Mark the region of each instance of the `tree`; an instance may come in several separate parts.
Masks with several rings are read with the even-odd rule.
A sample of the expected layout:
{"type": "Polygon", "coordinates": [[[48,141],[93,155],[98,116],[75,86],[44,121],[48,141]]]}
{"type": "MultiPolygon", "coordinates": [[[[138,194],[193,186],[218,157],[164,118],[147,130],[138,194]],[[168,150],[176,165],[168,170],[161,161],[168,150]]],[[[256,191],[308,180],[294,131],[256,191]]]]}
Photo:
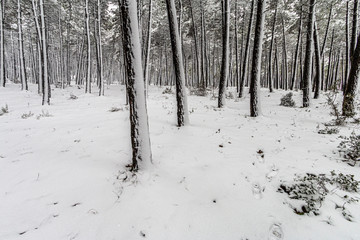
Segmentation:
{"type": "Polygon", "coordinates": [[[310,100],[311,78],[312,59],[313,51],[313,41],[314,23],[315,1],[316,0],[308,0],[309,6],[308,18],[307,31],[306,49],[305,58],[304,68],[303,79],[303,107],[309,107],[310,105],[310,100]]]}
{"type": "Polygon", "coordinates": [[[254,8],[254,1],[256,0],[252,0],[251,5],[250,15],[249,20],[247,36],[246,40],[245,51],[243,60],[243,64],[241,78],[240,85],[239,98],[243,97],[243,90],[245,83],[246,72],[246,68],[247,64],[249,47],[251,34],[252,25],[254,8]]]}
{"type": "Polygon", "coordinates": [[[137,12],[137,2],[133,0],[122,0],[121,12],[122,14],[123,43],[124,51],[125,67],[127,79],[127,92],[129,101],[130,113],[131,138],[132,152],[132,158],[131,171],[136,171],[140,168],[144,168],[152,162],[147,110],[144,88],[144,80],[141,59],[141,49],[139,35],[137,12]]]}
{"type": "Polygon", "coordinates": [[[41,26],[42,54],[42,68],[43,78],[42,76],[43,83],[42,88],[43,86],[43,96],[42,105],[46,104],[44,103],[50,104],[50,96],[51,98],[50,91],[50,85],[48,73],[48,57],[47,50],[46,33],[45,20],[44,11],[43,4],[44,6],[43,0],[40,0],[40,10],[41,26]]]}
{"type": "Polygon", "coordinates": [[[5,48],[4,41],[4,26],[3,22],[4,18],[3,17],[4,5],[4,1],[1,1],[0,4],[0,87],[5,87],[5,81],[6,83],[5,76],[5,62],[4,53],[5,51],[4,46],[5,48]]]}
{"type": "Polygon", "coordinates": [[[358,38],[355,50],[354,50],[352,59],[351,64],[350,72],[349,73],[348,82],[346,86],[343,102],[342,109],[342,115],[347,117],[351,117],[355,115],[355,100],[358,83],[360,75],[360,36],[359,34],[358,38]]]}
{"type": "Polygon", "coordinates": [[[86,31],[87,43],[87,67],[86,82],[85,93],[91,93],[91,42],[90,37],[89,10],[89,0],[84,0],[86,1],[85,10],[86,31]]]}
{"type": "Polygon", "coordinates": [[[18,0],[17,3],[18,24],[18,34],[19,48],[19,52],[20,72],[20,78],[22,86],[21,89],[24,90],[28,90],[27,76],[26,73],[25,61],[24,48],[23,41],[22,22],[22,14],[20,0],[18,0]]]}
{"type": "Polygon", "coordinates": [[[102,45],[101,22],[101,0],[97,0],[97,15],[98,33],[97,39],[98,39],[97,43],[98,53],[98,75],[100,79],[99,80],[99,96],[103,96],[104,94],[104,87],[103,68],[103,56],[102,45]]]}
{"type": "Polygon", "coordinates": [[[265,11],[266,0],[257,0],[257,11],[255,29],[255,33],[253,51],[253,58],[251,71],[250,88],[250,117],[257,117],[260,113],[259,90],[260,86],[261,66],[262,46],[265,11]]]}
{"type": "Polygon", "coordinates": [[[174,71],[175,69],[175,76],[177,107],[177,123],[179,127],[183,126],[188,123],[188,114],[186,97],[185,80],[185,75],[184,71],[181,45],[181,41],[179,33],[178,24],[176,14],[176,10],[174,0],[166,0],[167,8],[169,23],[171,43],[172,48],[174,71]]]}
{"type": "Polygon", "coordinates": [[[222,1],[223,15],[223,30],[222,37],[223,41],[222,52],[222,62],[220,79],[219,86],[218,107],[220,108],[224,106],[225,104],[225,93],[226,81],[228,80],[229,72],[229,33],[230,25],[229,21],[230,17],[230,5],[229,0],[224,0],[222,1]]]}

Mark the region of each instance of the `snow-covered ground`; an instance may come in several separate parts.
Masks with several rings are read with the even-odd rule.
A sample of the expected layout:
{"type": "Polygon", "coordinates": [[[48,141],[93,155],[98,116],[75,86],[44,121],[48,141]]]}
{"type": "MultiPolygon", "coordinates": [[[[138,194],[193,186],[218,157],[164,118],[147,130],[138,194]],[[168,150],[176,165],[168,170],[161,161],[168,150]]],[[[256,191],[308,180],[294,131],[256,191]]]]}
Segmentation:
{"type": "MultiPolygon", "coordinates": [[[[281,183],[292,183],[296,174],[341,172],[355,175],[355,179],[360,180],[360,167],[352,167],[341,161],[337,148],[340,141],[339,135],[347,136],[354,130],[359,134],[359,126],[349,125],[340,128],[340,133],[333,135],[321,135],[317,133],[331,118],[325,96],[318,100],[313,100],[311,109],[279,107],[282,90],[270,95],[266,89],[262,91],[262,117],[249,118],[249,96],[239,101],[228,99],[226,109],[216,109],[217,101],[207,97],[189,96],[190,125],[180,129],[176,127],[174,95],[162,94],[164,88],[150,87],[148,106],[151,142],[154,164],[133,176],[127,172],[125,166],[130,163],[131,155],[129,135],[129,113],[125,104],[124,87],[112,86],[105,89],[106,97],[98,97],[97,93],[84,95],[84,90],[73,86],[64,90],[54,89],[51,106],[41,106],[41,99],[36,93],[36,86],[30,86],[31,91],[21,92],[18,85],[10,85],[4,89],[0,89],[0,107],[8,105],[9,113],[0,117],[0,240],[22,239],[41,240],[129,240],[142,239],[165,240],[248,240],[280,239],[276,235],[289,240],[322,239],[331,240],[360,239],[360,203],[347,204],[347,208],[353,217],[353,222],[348,222],[334,204],[344,204],[340,198],[336,198],[337,189],[333,189],[321,208],[319,216],[295,214],[289,206],[289,196],[277,191],[281,183]],[[30,112],[35,114],[23,120],[22,115],[30,112]],[[114,106],[123,109],[115,112],[108,111],[114,106]],[[71,93],[79,97],[75,100],[69,99],[71,93]],[[263,158],[257,153],[259,149],[265,153],[263,158]],[[44,112],[52,116],[41,117],[44,112]]],[[[297,106],[301,106],[301,93],[294,92],[297,106]]],[[[358,199],[360,194],[351,194],[358,199]]]]}

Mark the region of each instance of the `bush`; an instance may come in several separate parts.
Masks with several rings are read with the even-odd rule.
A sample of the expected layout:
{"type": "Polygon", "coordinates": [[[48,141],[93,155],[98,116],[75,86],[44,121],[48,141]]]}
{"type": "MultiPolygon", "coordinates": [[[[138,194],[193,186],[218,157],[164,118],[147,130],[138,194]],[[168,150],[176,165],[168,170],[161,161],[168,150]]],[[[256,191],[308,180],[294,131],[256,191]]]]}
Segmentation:
{"type": "Polygon", "coordinates": [[[337,134],[339,133],[339,129],[337,128],[330,128],[327,126],[326,125],[325,129],[320,129],[318,132],[318,134],[337,134]]]}
{"type": "Polygon", "coordinates": [[[70,94],[69,100],[70,99],[71,100],[75,100],[79,98],[75,95],[71,93],[70,94]]]}
{"type": "MultiPolygon", "coordinates": [[[[290,185],[283,184],[282,183],[278,189],[278,192],[288,194],[289,198],[296,200],[300,200],[300,207],[290,205],[294,212],[299,215],[310,214],[319,215],[322,204],[326,197],[331,191],[328,190],[330,186],[338,188],[342,191],[351,193],[355,193],[359,192],[360,181],[355,180],[353,175],[345,175],[341,173],[337,174],[331,170],[330,175],[320,174],[314,174],[308,173],[302,177],[298,177],[293,180],[296,182],[290,185]]],[[[345,204],[353,202],[354,199],[349,197],[347,194],[342,197],[339,195],[340,198],[346,201],[342,207],[342,213],[346,220],[351,221],[351,216],[345,208],[345,204]]]]}
{"type": "Polygon", "coordinates": [[[201,96],[207,96],[207,94],[208,94],[206,89],[204,88],[194,88],[190,90],[190,95],[201,96]]]}
{"type": "Polygon", "coordinates": [[[170,87],[166,87],[162,93],[163,94],[174,94],[174,93],[170,87]]]}
{"type": "Polygon", "coordinates": [[[40,118],[47,117],[52,117],[52,115],[47,111],[42,110],[42,113],[38,115],[36,116],[38,117],[36,117],[38,121],[40,118]]]}
{"type": "Polygon", "coordinates": [[[1,107],[0,116],[5,115],[3,114],[9,113],[9,109],[7,104],[6,103],[5,107],[1,107]]]}
{"type": "Polygon", "coordinates": [[[330,122],[325,125],[327,126],[343,126],[345,123],[345,117],[342,116],[338,108],[338,106],[335,102],[336,98],[336,94],[332,94],[331,93],[327,94],[327,102],[331,109],[330,115],[335,116],[335,119],[330,122]]]}
{"type": "Polygon", "coordinates": [[[295,107],[295,103],[293,99],[292,100],[293,93],[291,92],[287,94],[281,98],[280,106],[281,104],[281,106],[290,107],[295,107]]]}
{"type": "Polygon", "coordinates": [[[31,112],[22,114],[21,118],[24,119],[26,119],[32,117],[34,114],[30,111],[31,112]]]}
{"type": "Polygon", "coordinates": [[[338,147],[340,155],[346,160],[343,160],[349,164],[349,165],[354,166],[359,162],[360,162],[360,135],[356,135],[355,132],[351,132],[353,133],[348,137],[342,137],[344,140],[340,142],[339,146],[338,147]]]}

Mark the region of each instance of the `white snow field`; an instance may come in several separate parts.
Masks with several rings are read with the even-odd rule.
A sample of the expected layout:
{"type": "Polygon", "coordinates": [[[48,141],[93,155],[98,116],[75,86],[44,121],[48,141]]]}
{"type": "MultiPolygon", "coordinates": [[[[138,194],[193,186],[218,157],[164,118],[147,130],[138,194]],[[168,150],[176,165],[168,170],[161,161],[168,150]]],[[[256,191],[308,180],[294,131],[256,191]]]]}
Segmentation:
{"type": "MultiPolygon", "coordinates": [[[[148,107],[153,163],[149,168],[140,170],[134,177],[125,170],[131,159],[129,113],[125,104],[125,92],[122,86],[107,86],[104,97],[98,97],[97,89],[93,94],[84,94],[84,89],[69,87],[64,90],[54,89],[50,106],[42,106],[35,86],[31,84],[29,92],[21,92],[18,85],[10,84],[5,88],[0,88],[0,108],[8,104],[9,112],[0,117],[0,240],[129,240],[143,239],[160,240],[298,240],[331,240],[360,239],[360,202],[347,203],[346,208],[353,218],[349,222],[335,206],[345,204],[342,191],[333,186],[320,209],[320,215],[296,215],[290,205],[289,195],[277,191],[281,183],[293,183],[296,174],[301,176],[307,173],[329,173],[334,169],[336,173],[355,174],[355,179],[360,180],[360,168],[350,166],[343,162],[337,150],[340,135],[349,136],[353,130],[359,135],[359,125],[349,124],[340,128],[340,134],[320,135],[317,130],[332,119],[324,94],[320,100],[312,100],[312,106],[308,109],[301,108],[301,92],[293,92],[297,107],[289,108],[279,106],[280,98],[287,92],[281,91],[271,94],[264,88],[261,93],[262,117],[249,118],[249,96],[242,100],[226,99],[227,105],[224,109],[216,109],[217,101],[208,97],[189,96],[190,125],[180,129],[175,124],[175,95],[161,93],[165,88],[150,87],[148,107]],[[111,107],[119,107],[120,111],[110,112],[111,107]],[[259,149],[265,153],[263,158],[257,153],[259,149]],[[72,92],[79,99],[69,99],[72,92]],[[35,115],[21,117],[30,112],[35,115]]],[[[360,199],[359,193],[346,193],[353,198],[360,199]]]]}

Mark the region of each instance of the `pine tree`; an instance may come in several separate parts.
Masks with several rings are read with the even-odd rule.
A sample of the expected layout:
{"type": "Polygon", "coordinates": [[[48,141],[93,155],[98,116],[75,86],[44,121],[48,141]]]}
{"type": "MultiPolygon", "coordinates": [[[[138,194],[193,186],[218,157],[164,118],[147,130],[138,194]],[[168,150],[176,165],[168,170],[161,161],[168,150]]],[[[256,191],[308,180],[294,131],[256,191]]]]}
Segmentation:
{"type": "Polygon", "coordinates": [[[179,127],[184,126],[188,121],[188,114],[186,97],[185,80],[185,76],[183,64],[183,56],[181,46],[181,41],[178,26],[176,14],[176,10],[174,0],[166,0],[168,14],[170,33],[171,42],[173,58],[173,62],[175,73],[176,94],[177,104],[177,123],[179,127]]]}
{"type": "Polygon", "coordinates": [[[250,84],[250,117],[257,117],[260,113],[260,98],[259,94],[261,71],[261,60],[262,52],[263,30],[264,26],[265,10],[266,0],[257,0],[257,12],[255,30],[253,53],[250,84]]]}
{"type": "Polygon", "coordinates": [[[132,150],[132,159],[131,170],[136,171],[140,168],[144,168],[152,162],[151,152],[146,101],[144,89],[144,80],[141,59],[141,49],[139,35],[139,31],[137,13],[137,2],[133,0],[123,0],[121,8],[123,36],[122,38],[124,50],[125,68],[127,79],[127,92],[129,101],[130,113],[131,138],[132,150]]]}

